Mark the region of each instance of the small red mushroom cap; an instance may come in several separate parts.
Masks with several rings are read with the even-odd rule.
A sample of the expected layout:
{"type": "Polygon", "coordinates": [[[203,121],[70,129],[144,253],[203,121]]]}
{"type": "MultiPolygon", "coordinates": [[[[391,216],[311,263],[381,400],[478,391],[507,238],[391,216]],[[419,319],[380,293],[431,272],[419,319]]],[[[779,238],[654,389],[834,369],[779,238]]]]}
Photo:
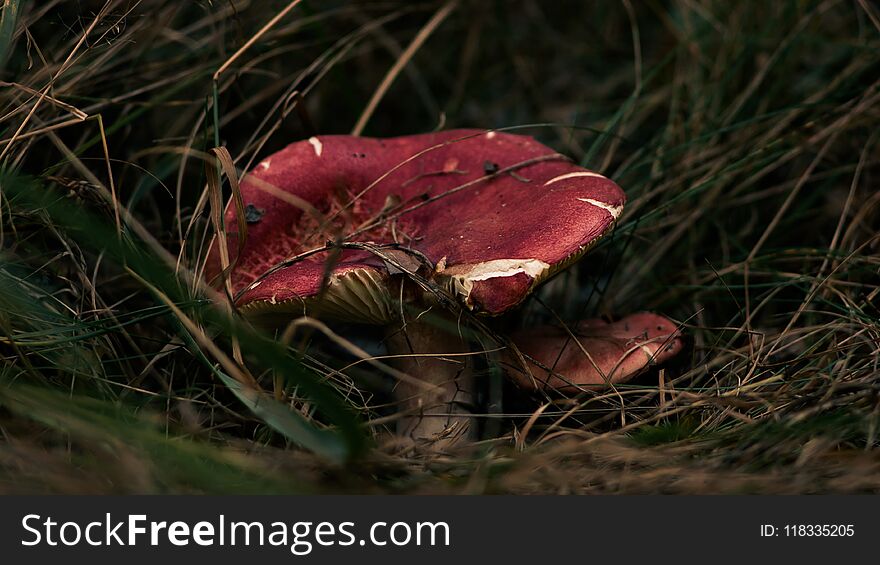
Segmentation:
{"type": "MultiPolygon", "coordinates": [[[[400,288],[391,282],[396,269],[367,249],[343,249],[327,274],[325,265],[330,253],[322,252],[273,270],[279,262],[324,245],[329,240],[394,244],[426,263],[424,276],[454,294],[468,309],[495,316],[521,303],[537,284],[579,257],[612,227],[624,206],[625,194],[616,184],[599,174],[580,167],[530,137],[480,130],[455,130],[387,139],[320,135],[291,145],[260,162],[241,182],[242,201],[261,214],[253,214],[240,256],[234,208],[230,206],[226,214],[229,252],[235,263],[230,276],[237,304],[246,312],[302,312],[319,293],[331,308],[320,308],[323,315],[342,316],[350,320],[384,323],[400,309],[393,306],[400,288]],[[325,275],[329,287],[320,294],[325,275]]],[[[220,272],[215,240],[205,272],[210,279],[220,272]]]]}
{"type": "Polygon", "coordinates": [[[512,340],[522,352],[542,365],[528,361],[529,376],[512,356],[508,359],[509,373],[520,386],[534,390],[551,390],[570,393],[586,388],[593,388],[627,382],[650,367],[663,363],[675,356],[683,349],[683,344],[674,322],[660,315],[645,312],[631,315],[613,323],[592,319],[580,322],[568,332],[557,327],[537,327],[513,335],[512,340]],[[571,334],[577,337],[577,342],[571,338],[571,334]]]}

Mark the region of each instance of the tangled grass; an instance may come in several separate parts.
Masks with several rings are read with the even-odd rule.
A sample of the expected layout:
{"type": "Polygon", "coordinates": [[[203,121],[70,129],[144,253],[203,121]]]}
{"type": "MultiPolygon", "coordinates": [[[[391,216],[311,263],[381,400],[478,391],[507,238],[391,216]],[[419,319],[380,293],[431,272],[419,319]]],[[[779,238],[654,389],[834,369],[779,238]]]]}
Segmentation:
{"type": "Polygon", "coordinates": [[[0,22],[0,58],[5,62],[0,98],[0,492],[698,493],[880,492],[880,285],[878,159],[880,120],[880,9],[865,0],[566,2],[460,0],[447,2],[351,1],[6,0],[0,22]],[[686,355],[615,390],[563,398],[530,396],[500,380],[490,355],[481,361],[492,401],[481,416],[483,440],[450,453],[414,452],[387,434],[390,379],[369,364],[359,363],[353,345],[378,356],[382,347],[357,327],[284,342],[231,316],[198,280],[211,229],[212,200],[230,192],[214,172],[228,151],[227,175],[241,174],[262,157],[314,132],[391,136],[449,127],[502,128],[531,135],[618,182],[630,198],[613,236],[581,262],[548,283],[516,314],[491,322],[500,331],[549,320],[654,310],[679,321],[689,342],[686,355]]]}

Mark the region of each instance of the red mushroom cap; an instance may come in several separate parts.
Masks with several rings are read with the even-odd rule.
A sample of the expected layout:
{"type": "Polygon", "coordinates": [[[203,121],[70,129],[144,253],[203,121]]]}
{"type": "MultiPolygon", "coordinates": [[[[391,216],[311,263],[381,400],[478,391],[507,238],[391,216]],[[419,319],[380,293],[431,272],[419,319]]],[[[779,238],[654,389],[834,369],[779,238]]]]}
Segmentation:
{"type": "MultiPolygon", "coordinates": [[[[612,227],[624,204],[625,195],[617,185],[601,175],[582,168],[530,137],[480,130],[457,130],[386,139],[323,135],[293,144],[264,160],[241,181],[242,200],[260,213],[248,226],[247,239],[230,275],[237,303],[245,312],[302,311],[320,292],[329,253],[324,251],[269,272],[275,264],[343,236],[354,242],[397,243],[429,260],[427,277],[457,295],[464,305],[483,314],[498,315],[520,303],[539,282],[573,262],[612,227]]],[[[343,249],[330,273],[321,313],[354,321],[387,322],[397,310],[392,304],[398,293],[389,285],[391,275],[385,261],[365,249],[343,249]]],[[[212,278],[220,271],[216,241],[209,256],[207,275],[212,278]]],[[[237,234],[229,233],[229,254],[234,260],[238,247],[237,234]]],[[[235,230],[235,210],[228,207],[225,226],[235,230]]]]}
{"type": "Polygon", "coordinates": [[[581,388],[592,388],[626,382],[650,367],[671,359],[683,349],[683,344],[674,322],[660,315],[645,312],[631,315],[611,324],[599,319],[584,320],[571,329],[580,345],[563,329],[548,326],[534,328],[515,334],[511,339],[522,352],[553,371],[551,372],[531,362],[527,363],[532,376],[522,370],[514,359],[507,361],[513,368],[508,372],[522,387],[530,389],[550,389],[562,392],[575,392],[581,388]]]}

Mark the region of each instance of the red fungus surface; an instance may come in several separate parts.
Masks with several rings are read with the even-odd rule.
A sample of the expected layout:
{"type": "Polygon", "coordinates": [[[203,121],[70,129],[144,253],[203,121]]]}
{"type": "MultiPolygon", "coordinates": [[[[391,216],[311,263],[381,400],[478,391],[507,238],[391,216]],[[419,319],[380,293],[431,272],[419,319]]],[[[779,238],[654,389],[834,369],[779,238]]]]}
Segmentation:
{"type": "MultiPolygon", "coordinates": [[[[266,274],[277,263],[335,240],[384,244],[395,243],[423,254],[435,269],[426,276],[458,296],[466,306],[482,313],[499,314],[521,302],[537,283],[574,260],[612,227],[624,204],[625,195],[613,181],[575,165],[530,137],[477,130],[457,130],[386,139],[320,135],[291,145],[260,162],[241,182],[243,201],[263,214],[248,226],[247,238],[230,276],[239,306],[257,311],[301,311],[306,301],[320,292],[329,252],[321,252],[266,274]]],[[[352,313],[349,319],[382,323],[385,315],[396,310],[386,304],[395,293],[387,284],[390,275],[382,259],[362,249],[344,249],[338,254],[323,297],[352,313]]],[[[230,255],[234,260],[239,247],[234,208],[230,205],[226,214],[230,255]]],[[[207,274],[212,278],[220,271],[216,242],[208,259],[207,274]]]]}
{"type": "Polygon", "coordinates": [[[651,366],[663,363],[679,353],[684,347],[674,322],[660,315],[644,312],[628,316],[617,322],[609,323],[599,319],[584,320],[570,329],[581,345],[577,344],[566,329],[547,326],[534,328],[514,334],[512,340],[522,352],[552,370],[552,374],[530,361],[528,365],[534,379],[521,370],[519,362],[512,359],[508,362],[517,368],[508,372],[520,385],[529,389],[552,389],[563,392],[575,392],[581,387],[598,387],[628,381],[651,366]]]}

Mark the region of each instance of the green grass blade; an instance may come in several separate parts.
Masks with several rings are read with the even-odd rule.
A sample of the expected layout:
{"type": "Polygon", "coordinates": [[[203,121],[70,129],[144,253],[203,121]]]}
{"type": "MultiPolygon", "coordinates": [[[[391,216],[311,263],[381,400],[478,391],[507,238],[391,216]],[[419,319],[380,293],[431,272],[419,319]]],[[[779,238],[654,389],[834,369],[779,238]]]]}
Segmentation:
{"type": "MultiPolygon", "coordinates": [[[[269,417],[267,423],[293,441],[338,461],[355,457],[362,451],[365,443],[361,426],[355,413],[325,384],[320,381],[298,361],[291,356],[282,345],[237,320],[224,315],[210,305],[192,308],[191,315],[204,326],[218,329],[220,335],[237,337],[244,352],[248,353],[264,367],[285,376],[296,385],[303,396],[311,400],[337,429],[331,432],[307,431],[312,425],[298,420],[295,416],[283,417],[282,412],[286,407],[271,407],[268,402],[252,397],[242,401],[257,414],[269,417]],[[329,433],[339,439],[331,441],[329,433]]],[[[185,287],[160,259],[154,256],[136,241],[125,237],[119,239],[110,223],[103,222],[81,208],[69,207],[54,191],[37,186],[20,176],[7,173],[0,176],[0,181],[7,199],[28,209],[42,209],[54,223],[65,230],[78,241],[101,252],[121,265],[125,265],[162,292],[177,304],[191,303],[192,297],[185,291],[185,287]]],[[[232,390],[241,398],[241,391],[232,390]]]]}
{"type": "Polygon", "coordinates": [[[20,4],[20,0],[3,0],[2,13],[0,13],[0,69],[5,68],[5,64],[13,44],[20,4]]]}

